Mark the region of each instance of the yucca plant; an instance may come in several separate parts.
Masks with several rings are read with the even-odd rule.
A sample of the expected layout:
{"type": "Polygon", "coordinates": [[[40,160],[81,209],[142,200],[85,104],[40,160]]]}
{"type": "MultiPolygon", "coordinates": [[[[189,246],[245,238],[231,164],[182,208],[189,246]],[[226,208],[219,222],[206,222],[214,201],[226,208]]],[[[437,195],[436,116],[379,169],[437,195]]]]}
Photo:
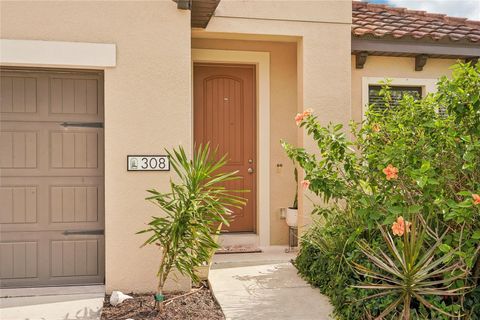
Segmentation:
{"type": "Polygon", "coordinates": [[[428,309],[433,309],[449,317],[456,317],[460,315],[453,315],[439,308],[432,303],[428,301],[428,297],[437,296],[460,296],[465,294],[466,287],[454,288],[453,285],[456,280],[465,278],[466,274],[463,263],[457,259],[451,259],[455,253],[454,249],[438,257],[444,236],[437,236],[433,230],[429,229],[424,221],[414,218],[410,226],[408,221],[403,226],[403,237],[398,245],[389,233],[383,227],[379,226],[380,231],[388,249],[387,253],[380,249],[375,250],[364,241],[358,242],[358,246],[361,251],[375,267],[373,268],[353,262],[354,267],[360,275],[372,281],[363,285],[353,286],[357,288],[377,290],[382,292],[368,296],[362,300],[377,298],[383,296],[394,296],[393,302],[375,319],[382,319],[399,308],[402,309],[400,318],[406,320],[411,319],[411,305],[413,300],[417,301],[428,309]],[[429,244],[427,237],[431,238],[429,244]]]}
{"type": "Polygon", "coordinates": [[[212,252],[219,247],[215,239],[220,231],[218,224],[229,225],[228,220],[231,208],[240,207],[245,204],[245,199],[237,194],[242,190],[228,190],[225,186],[225,182],[240,179],[236,172],[225,172],[221,169],[227,162],[226,155],[217,158],[217,151],[211,152],[208,144],[197,148],[192,159],[188,158],[185,151],[182,147],[167,152],[172,167],[178,177],[179,182],[170,181],[170,192],[162,193],[154,189],[147,191],[152,195],[146,199],[160,208],[165,213],[161,216],[154,216],[146,229],[138,232],[152,234],[143,245],[154,244],[160,246],[162,250],[162,256],[158,272],[158,286],[155,296],[155,306],[160,312],[163,308],[164,302],[163,287],[172,269],[176,269],[182,274],[190,277],[195,281],[199,280],[194,270],[210,259],[212,252]]]}

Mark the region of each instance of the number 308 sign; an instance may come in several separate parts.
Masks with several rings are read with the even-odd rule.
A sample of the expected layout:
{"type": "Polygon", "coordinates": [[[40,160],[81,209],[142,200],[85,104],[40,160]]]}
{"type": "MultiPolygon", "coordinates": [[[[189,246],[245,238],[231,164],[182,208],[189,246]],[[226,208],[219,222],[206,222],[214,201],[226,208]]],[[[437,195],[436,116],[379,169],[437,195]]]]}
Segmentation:
{"type": "Polygon", "coordinates": [[[164,155],[127,155],[127,170],[130,171],[170,171],[170,164],[168,156],[164,155]]]}

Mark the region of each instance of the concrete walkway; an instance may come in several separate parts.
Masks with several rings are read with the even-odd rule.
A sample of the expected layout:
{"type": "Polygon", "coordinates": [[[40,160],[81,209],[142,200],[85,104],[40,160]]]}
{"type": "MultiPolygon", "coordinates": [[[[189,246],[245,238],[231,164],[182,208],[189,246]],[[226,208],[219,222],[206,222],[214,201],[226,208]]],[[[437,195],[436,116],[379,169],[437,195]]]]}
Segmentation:
{"type": "Polygon", "coordinates": [[[99,320],[105,292],[104,286],[98,286],[47,287],[41,288],[2,289],[0,293],[0,320],[90,320],[99,320]]]}
{"type": "Polygon", "coordinates": [[[329,316],[333,310],[327,298],[321,294],[317,289],[313,288],[298,276],[295,268],[289,261],[293,255],[284,253],[282,248],[267,248],[265,253],[245,254],[216,255],[209,278],[213,293],[220,305],[225,315],[228,320],[282,319],[323,320],[334,319],[329,316]]]}

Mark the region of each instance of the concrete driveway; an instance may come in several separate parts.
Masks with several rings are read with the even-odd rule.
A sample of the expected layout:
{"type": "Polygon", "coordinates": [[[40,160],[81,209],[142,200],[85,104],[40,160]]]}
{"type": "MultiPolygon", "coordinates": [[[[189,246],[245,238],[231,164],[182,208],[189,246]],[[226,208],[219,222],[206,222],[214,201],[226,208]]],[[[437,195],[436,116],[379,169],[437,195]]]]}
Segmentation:
{"type": "Polygon", "coordinates": [[[4,289],[0,290],[0,319],[5,320],[99,320],[105,292],[104,286],[73,286],[71,287],[54,287],[36,288],[4,289]]]}

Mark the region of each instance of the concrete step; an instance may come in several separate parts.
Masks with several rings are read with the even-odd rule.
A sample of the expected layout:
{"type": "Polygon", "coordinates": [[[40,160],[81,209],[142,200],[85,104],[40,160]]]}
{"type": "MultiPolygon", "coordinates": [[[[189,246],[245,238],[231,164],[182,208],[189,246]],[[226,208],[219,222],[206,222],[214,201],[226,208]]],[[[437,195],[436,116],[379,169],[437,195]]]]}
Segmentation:
{"type": "Polygon", "coordinates": [[[260,253],[246,253],[224,254],[216,254],[213,259],[212,269],[218,269],[240,267],[246,266],[265,265],[269,264],[289,262],[296,257],[296,252],[286,252],[287,246],[270,246],[268,247],[259,247],[263,251],[260,253]]]}

